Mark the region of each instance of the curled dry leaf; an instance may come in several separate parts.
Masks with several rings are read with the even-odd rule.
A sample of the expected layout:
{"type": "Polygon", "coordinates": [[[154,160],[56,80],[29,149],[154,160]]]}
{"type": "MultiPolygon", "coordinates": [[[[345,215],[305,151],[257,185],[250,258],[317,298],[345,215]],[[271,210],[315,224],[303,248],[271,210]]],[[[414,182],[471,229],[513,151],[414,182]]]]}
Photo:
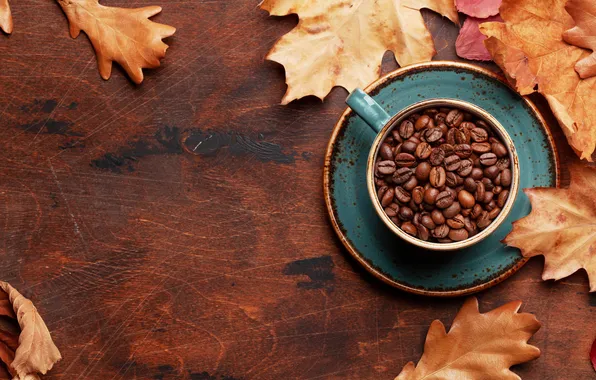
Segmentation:
{"type": "Polygon", "coordinates": [[[477,18],[485,18],[499,14],[499,8],[503,0],[455,0],[457,10],[469,16],[477,18]]]}
{"type": "Polygon", "coordinates": [[[0,0],[0,27],[4,32],[8,34],[12,33],[13,29],[13,24],[10,7],[8,1],[9,0],[0,0]]]}
{"type": "Polygon", "coordinates": [[[479,27],[480,24],[486,22],[502,22],[502,18],[498,15],[484,19],[480,19],[472,17],[468,17],[464,22],[463,26],[460,30],[458,37],[455,43],[457,55],[465,59],[489,61],[493,59],[484,45],[484,41],[487,37],[480,32],[479,27]]]}
{"type": "Polygon", "coordinates": [[[489,37],[484,43],[493,58],[519,92],[524,95],[537,91],[544,95],[558,120],[570,144],[582,159],[592,160],[591,156],[596,147],[596,98],[592,95],[596,84],[596,77],[582,80],[574,70],[575,63],[588,56],[590,52],[565,43],[562,39],[563,32],[573,26],[574,22],[564,8],[566,0],[504,0],[499,12],[506,23],[485,23],[480,26],[481,32],[489,37]]]}
{"type": "MultiPolygon", "coordinates": [[[[21,380],[30,379],[36,379],[38,373],[44,374],[51,369],[56,362],[61,359],[60,352],[54,344],[47,328],[32,302],[24,297],[8,283],[0,281],[0,300],[8,299],[12,307],[14,314],[5,313],[4,315],[15,317],[21,330],[17,340],[17,335],[2,323],[0,327],[0,358],[7,366],[12,375],[21,380]]],[[[0,305],[0,312],[4,309],[0,305]]]]}
{"type": "Polygon", "coordinates": [[[285,67],[288,89],[282,101],[285,104],[308,95],[314,95],[322,99],[329,93],[334,86],[341,86],[350,91],[356,88],[365,86],[379,77],[382,57],[387,50],[393,51],[400,66],[431,60],[435,52],[432,38],[424,23],[420,10],[422,8],[430,9],[447,17],[454,23],[458,23],[458,15],[452,0],[419,0],[397,1],[392,0],[362,1],[331,0],[325,1],[281,0],[265,0],[259,5],[272,15],[281,16],[296,13],[300,19],[298,26],[280,39],[268,54],[267,59],[278,62],[285,67]]]}
{"type": "Polygon", "coordinates": [[[569,0],[565,8],[574,20],[577,25],[563,34],[564,40],[569,43],[583,48],[592,49],[592,54],[578,61],[574,68],[582,78],[587,78],[596,75],[596,1],[592,0],[569,0]]]}
{"type": "Polygon", "coordinates": [[[540,255],[545,255],[545,265],[542,277],[545,280],[551,279],[558,280],[572,274],[581,268],[586,269],[590,282],[590,292],[596,291],[596,196],[596,168],[576,164],[571,167],[571,183],[569,189],[540,188],[524,189],[532,204],[532,210],[529,215],[513,223],[513,229],[504,241],[507,245],[519,248],[525,258],[540,255]]]}
{"type": "Polygon", "coordinates": [[[68,18],[70,26],[70,34],[74,39],[83,31],[87,34],[96,52],[100,75],[107,80],[111,76],[112,62],[115,61],[123,67],[134,82],[138,84],[143,81],[143,68],[155,68],[160,66],[160,61],[165,55],[168,46],[161,40],[174,34],[174,27],[153,22],[148,19],[162,11],[158,5],[135,9],[128,9],[102,6],[97,0],[57,0],[68,18]]]}
{"type": "Polygon", "coordinates": [[[448,333],[442,323],[437,320],[433,321],[428,332],[422,357],[416,366],[412,361],[406,364],[395,380],[448,379],[519,379],[519,377],[509,370],[510,366],[532,360],[540,356],[540,351],[537,347],[527,344],[528,340],[539,330],[540,324],[532,314],[518,312],[521,305],[521,301],[511,302],[484,314],[479,313],[477,298],[470,298],[464,304],[456,316],[448,333]]]}

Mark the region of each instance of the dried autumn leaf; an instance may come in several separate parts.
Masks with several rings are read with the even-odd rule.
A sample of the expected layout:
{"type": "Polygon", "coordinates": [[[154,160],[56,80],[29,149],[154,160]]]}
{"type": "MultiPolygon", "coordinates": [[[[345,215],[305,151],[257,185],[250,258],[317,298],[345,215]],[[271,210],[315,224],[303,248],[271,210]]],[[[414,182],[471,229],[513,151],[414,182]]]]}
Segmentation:
{"type": "Polygon", "coordinates": [[[489,61],[493,59],[484,45],[484,41],[487,37],[480,32],[479,27],[480,24],[486,22],[502,22],[502,18],[498,15],[482,19],[471,17],[466,18],[457,38],[455,46],[456,48],[457,55],[465,59],[489,61]]]}
{"type": "Polygon", "coordinates": [[[0,0],[0,27],[4,32],[8,34],[12,33],[13,29],[13,24],[10,7],[8,1],[9,0],[0,0]]]}
{"type": "Polygon", "coordinates": [[[482,19],[491,16],[497,15],[499,12],[499,8],[501,4],[502,0],[455,0],[457,10],[469,16],[482,19]]]}
{"type": "Polygon", "coordinates": [[[15,350],[14,334],[3,329],[0,335],[0,359],[6,363],[10,371],[20,379],[36,379],[38,373],[44,374],[51,369],[56,362],[61,359],[60,352],[54,344],[44,322],[32,302],[24,297],[8,283],[0,281],[0,293],[4,299],[7,295],[11,304],[21,330],[18,339],[18,345],[15,350]]]}
{"type": "Polygon", "coordinates": [[[309,95],[314,95],[322,99],[336,86],[341,86],[350,91],[358,87],[363,87],[379,77],[382,57],[387,50],[393,51],[400,66],[431,60],[435,52],[432,38],[424,23],[420,9],[428,8],[449,18],[453,23],[458,23],[458,15],[452,0],[407,0],[403,1],[385,0],[371,1],[339,0],[317,1],[289,0],[264,0],[259,6],[276,17],[296,13],[300,19],[298,26],[281,38],[268,54],[267,59],[278,62],[285,67],[288,88],[281,104],[287,104],[293,100],[309,95]]]}
{"type": "Polygon", "coordinates": [[[532,360],[540,356],[540,350],[526,342],[540,329],[540,323],[533,315],[526,313],[518,313],[521,301],[511,302],[491,311],[481,314],[478,308],[477,298],[470,298],[464,304],[456,316],[448,334],[444,326],[438,319],[432,322],[425,343],[423,355],[416,366],[412,361],[406,364],[395,380],[484,379],[521,379],[510,370],[510,366],[532,360]]]}
{"type": "Polygon", "coordinates": [[[142,68],[155,68],[160,66],[160,59],[164,57],[168,46],[161,40],[174,34],[176,29],[174,27],[153,22],[148,19],[162,11],[160,6],[155,6],[133,9],[128,9],[102,6],[97,0],[57,0],[69,20],[71,37],[76,38],[82,30],[87,34],[96,52],[100,75],[107,80],[111,76],[112,62],[115,61],[121,65],[135,83],[140,84],[143,80],[142,68]]]}
{"type": "Polygon", "coordinates": [[[587,51],[565,43],[562,39],[563,32],[573,26],[574,22],[564,8],[566,0],[504,0],[499,11],[506,23],[485,23],[480,26],[481,32],[489,37],[484,43],[493,58],[520,93],[524,95],[537,91],[544,95],[558,120],[570,144],[582,159],[592,160],[591,156],[596,147],[596,99],[593,95],[593,91],[596,86],[596,77],[582,80],[574,70],[575,63],[589,55],[587,51]]]}
{"type": "Polygon", "coordinates": [[[596,75],[596,2],[593,0],[569,0],[565,8],[574,20],[577,25],[563,34],[563,39],[567,42],[576,46],[593,50],[592,54],[587,57],[582,59],[575,64],[575,69],[579,74],[581,78],[587,78],[596,75]]]}
{"type": "Polygon", "coordinates": [[[596,168],[576,164],[571,167],[571,183],[569,189],[540,188],[524,189],[532,204],[532,210],[529,215],[513,223],[513,229],[504,241],[507,245],[519,248],[525,258],[540,255],[545,255],[545,266],[542,277],[545,280],[551,279],[558,280],[572,274],[581,268],[586,269],[590,282],[590,292],[596,291],[596,196],[596,168]]]}

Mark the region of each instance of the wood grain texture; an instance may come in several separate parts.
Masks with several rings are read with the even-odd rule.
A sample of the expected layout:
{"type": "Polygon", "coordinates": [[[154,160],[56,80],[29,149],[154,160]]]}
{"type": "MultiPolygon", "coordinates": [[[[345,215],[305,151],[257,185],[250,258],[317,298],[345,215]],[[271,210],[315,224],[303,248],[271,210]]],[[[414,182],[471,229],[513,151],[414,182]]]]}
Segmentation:
{"type": "MultiPolygon", "coordinates": [[[[255,0],[162,2],[163,12],[153,20],[177,27],[177,35],[165,41],[171,46],[161,68],[147,71],[144,84],[138,88],[117,68],[108,82],[100,79],[92,49],[86,38],[70,39],[66,20],[56,3],[33,0],[25,4],[14,3],[15,30],[13,36],[0,35],[0,237],[0,279],[10,282],[37,305],[64,357],[46,379],[392,379],[407,361],[419,359],[430,322],[437,318],[449,325],[464,299],[444,300],[415,297],[390,288],[368,276],[342,249],[328,221],[322,195],[323,154],[333,125],[344,108],[345,90],[335,89],[324,103],[310,97],[282,108],[278,104],[285,90],[282,67],[262,60],[277,38],[294,26],[296,18],[271,18],[257,9],[255,0]]],[[[535,313],[544,326],[531,342],[542,350],[542,358],[514,369],[525,379],[588,379],[594,376],[587,356],[595,333],[596,296],[590,296],[584,272],[557,283],[540,281],[542,259],[534,259],[508,281],[478,295],[482,311],[520,298],[523,311],[535,313]]],[[[457,27],[425,11],[441,59],[453,59],[457,27]]],[[[568,183],[567,165],[574,158],[544,101],[536,97],[556,136],[563,165],[564,184],[568,183]]],[[[137,7],[155,4],[145,1],[106,1],[105,5],[137,7]]],[[[385,55],[384,70],[395,68],[390,54],[385,55]]]]}

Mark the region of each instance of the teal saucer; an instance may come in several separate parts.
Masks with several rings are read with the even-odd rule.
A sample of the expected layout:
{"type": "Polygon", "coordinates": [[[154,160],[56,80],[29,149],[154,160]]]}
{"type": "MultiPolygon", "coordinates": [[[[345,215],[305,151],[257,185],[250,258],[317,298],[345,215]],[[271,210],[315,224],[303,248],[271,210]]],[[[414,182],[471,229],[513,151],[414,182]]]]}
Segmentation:
{"type": "MultiPolygon", "coordinates": [[[[526,262],[517,249],[505,246],[501,241],[512,229],[511,223],[527,215],[532,210],[527,196],[520,190],[512,210],[500,227],[489,237],[474,246],[454,252],[432,252],[408,244],[392,233],[377,216],[369,198],[366,183],[366,168],[369,151],[375,136],[369,126],[347,108],[334,128],[326,153],[324,176],[325,200],[333,227],[349,253],[371,273],[388,284],[412,293],[434,296],[459,296],[484,290],[506,279],[523,266],[526,262]]],[[[512,90],[504,79],[485,69],[473,65],[453,62],[429,62],[400,69],[381,78],[365,89],[391,115],[412,104],[429,98],[456,98],[476,104],[493,115],[507,130],[514,142],[519,157],[520,173],[520,189],[536,187],[557,187],[559,179],[559,166],[554,142],[545,121],[532,103],[512,90]]]]}

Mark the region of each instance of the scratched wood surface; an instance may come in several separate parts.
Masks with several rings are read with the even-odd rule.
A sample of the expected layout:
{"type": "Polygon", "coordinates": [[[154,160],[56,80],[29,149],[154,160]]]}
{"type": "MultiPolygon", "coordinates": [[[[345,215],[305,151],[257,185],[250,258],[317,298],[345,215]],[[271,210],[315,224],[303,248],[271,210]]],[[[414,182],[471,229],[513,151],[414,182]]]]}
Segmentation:
{"type": "MultiPolygon", "coordinates": [[[[328,222],[322,196],[323,155],[332,127],[344,108],[345,90],[336,88],[324,103],[308,98],[283,107],[278,104],[285,90],[283,68],[262,59],[275,40],[294,26],[297,18],[270,18],[256,7],[256,0],[216,1],[162,1],[163,13],[154,19],[178,27],[161,69],[148,71],[143,85],[137,88],[117,68],[107,83],[99,78],[92,49],[85,36],[70,39],[66,19],[55,2],[31,0],[13,3],[15,33],[9,37],[0,34],[0,263],[0,278],[13,284],[36,303],[64,357],[47,379],[392,379],[407,361],[419,359],[429,324],[437,318],[449,325],[464,299],[441,300],[412,296],[383,285],[360,269],[341,247],[328,222]]],[[[595,377],[587,356],[595,331],[596,296],[589,296],[587,280],[583,272],[557,283],[540,281],[543,260],[534,259],[508,281],[478,295],[483,311],[520,298],[525,311],[535,313],[544,326],[531,341],[543,351],[540,359],[514,369],[525,379],[586,379],[595,377]]],[[[453,59],[457,27],[425,12],[441,59],[453,59]]],[[[564,184],[568,182],[567,166],[573,157],[543,100],[536,98],[555,132],[563,165],[564,184]]],[[[111,1],[105,4],[129,7],[151,5],[154,1],[111,1]]],[[[384,71],[397,67],[389,53],[384,60],[384,71]]]]}

